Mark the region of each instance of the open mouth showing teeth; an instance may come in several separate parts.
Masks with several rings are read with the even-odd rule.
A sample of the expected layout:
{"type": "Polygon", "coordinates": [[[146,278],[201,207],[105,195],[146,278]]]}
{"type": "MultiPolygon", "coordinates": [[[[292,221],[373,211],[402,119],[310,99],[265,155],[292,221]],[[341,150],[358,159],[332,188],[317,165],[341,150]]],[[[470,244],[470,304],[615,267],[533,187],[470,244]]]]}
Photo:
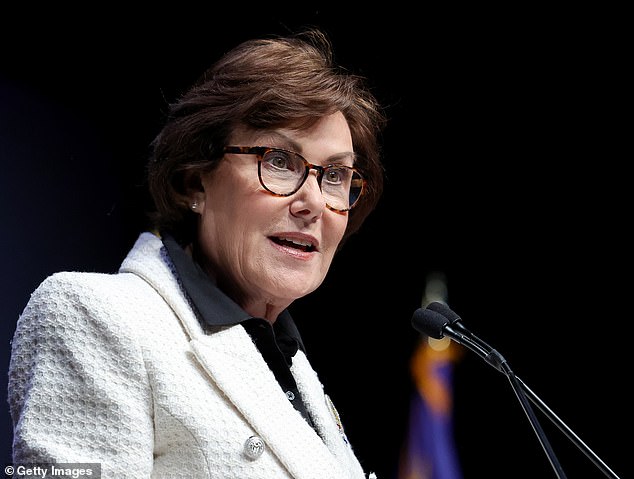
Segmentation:
{"type": "Polygon", "coordinates": [[[285,238],[277,237],[271,237],[270,239],[274,242],[280,245],[297,249],[306,252],[310,252],[315,251],[315,247],[310,243],[305,241],[294,239],[285,238]]]}

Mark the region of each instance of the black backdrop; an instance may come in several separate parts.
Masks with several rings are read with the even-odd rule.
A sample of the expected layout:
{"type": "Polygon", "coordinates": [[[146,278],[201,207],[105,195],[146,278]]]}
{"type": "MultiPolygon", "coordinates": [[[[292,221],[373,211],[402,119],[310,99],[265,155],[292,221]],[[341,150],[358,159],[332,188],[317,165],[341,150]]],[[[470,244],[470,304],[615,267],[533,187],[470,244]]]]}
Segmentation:
{"type": "MultiPolygon", "coordinates": [[[[447,276],[450,303],[472,330],[497,348],[523,380],[622,478],[632,469],[625,459],[631,414],[625,389],[631,376],[624,329],[630,316],[631,262],[627,238],[631,221],[627,166],[632,147],[619,147],[625,140],[624,94],[623,31],[619,12],[583,10],[460,9],[456,6],[408,11],[384,8],[351,14],[320,7],[288,12],[248,7],[213,12],[187,9],[133,14],[127,10],[7,11],[2,16],[0,75],[0,188],[2,333],[2,365],[9,366],[9,343],[18,316],[32,291],[46,275],[59,270],[115,271],[137,235],[144,207],[143,164],[148,144],[158,130],[166,102],[174,99],[220,54],[243,39],[317,24],[331,35],[338,62],[367,77],[391,118],[383,140],[387,182],[383,202],[339,255],[323,288],[293,306],[310,355],[339,410],[358,456],[383,479],[393,479],[406,428],[410,393],[409,360],[419,337],[409,324],[413,311],[419,307],[427,275],[438,270],[447,276]],[[334,305],[340,305],[342,314],[330,314],[334,305]]],[[[507,380],[470,353],[465,355],[455,368],[455,438],[465,477],[518,478],[556,477],[507,380]]],[[[603,478],[593,464],[538,412],[541,422],[568,477],[603,478]]],[[[7,408],[0,416],[0,439],[6,463],[10,463],[11,426],[7,408]]],[[[6,398],[6,374],[0,382],[6,398]]]]}

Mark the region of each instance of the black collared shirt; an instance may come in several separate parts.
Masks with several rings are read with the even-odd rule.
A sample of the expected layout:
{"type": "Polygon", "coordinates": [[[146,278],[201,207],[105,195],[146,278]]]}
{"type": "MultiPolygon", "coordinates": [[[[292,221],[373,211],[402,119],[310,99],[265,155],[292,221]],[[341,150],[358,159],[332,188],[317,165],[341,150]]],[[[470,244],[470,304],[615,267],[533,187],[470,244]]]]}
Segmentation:
{"type": "Polygon", "coordinates": [[[295,380],[290,370],[292,359],[300,348],[305,354],[304,343],[288,310],[284,310],[273,324],[262,318],[252,317],[220,290],[212,280],[202,269],[183,249],[171,235],[162,232],[162,241],[176,270],[180,283],[196,309],[201,320],[210,326],[224,326],[241,324],[250,336],[288,398],[309,424],[314,427],[300,394],[295,380]]]}

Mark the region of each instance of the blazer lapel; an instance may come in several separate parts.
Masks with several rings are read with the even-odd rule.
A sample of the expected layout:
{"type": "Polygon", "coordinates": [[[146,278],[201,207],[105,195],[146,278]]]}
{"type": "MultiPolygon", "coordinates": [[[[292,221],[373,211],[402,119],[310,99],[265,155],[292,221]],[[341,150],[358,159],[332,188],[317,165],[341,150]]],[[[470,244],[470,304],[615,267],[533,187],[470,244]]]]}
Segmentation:
{"type": "Polygon", "coordinates": [[[122,273],[132,273],[138,276],[148,283],[164,300],[172,309],[184,328],[186,333],[190,339],[203,334],[203,330],[199,322],[179,284],[169,256],[162,243],[161,239],[149,232],[144,232],[138,238],[135,244],[124,260],[119,270],[122,273]]]}
{"type": "Polygon", "coordinates": [[[294,408],[287,398],[245,330],[240,325],[222,329],[209,335],[199,336],[191,341],[192,350],[212,379],[224,392],[270,449],[286,467],[293,477],[304,479],[340,479],[346,476],[334,457],[321,439],[294,408]]]}
{"type": "Polygon", "coordinates": [[[292,370],[300,392],[313,419],[315,426],[327,447],[338,459],[339,464],[348,464],[352,473],[351,477],[365,477],[362,467],[353,453],[343,428],[343,424],[335,407],[329,396],[324,393],[323,387],[316,373],[312,368],[303,352],[299,351],[293,359],[292,370]]]}

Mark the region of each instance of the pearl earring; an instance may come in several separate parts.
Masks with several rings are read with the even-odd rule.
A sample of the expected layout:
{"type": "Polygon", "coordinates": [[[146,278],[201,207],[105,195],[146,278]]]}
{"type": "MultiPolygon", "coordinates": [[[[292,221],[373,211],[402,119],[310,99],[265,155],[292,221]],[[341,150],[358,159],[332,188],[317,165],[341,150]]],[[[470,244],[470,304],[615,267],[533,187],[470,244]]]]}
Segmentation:
{"type": "Polygon", "coordinates": [[[198,203],[199,202],[195,201],[191,204],[191,209],[194,210],[196,210],[198,207],[198,203]]]}

